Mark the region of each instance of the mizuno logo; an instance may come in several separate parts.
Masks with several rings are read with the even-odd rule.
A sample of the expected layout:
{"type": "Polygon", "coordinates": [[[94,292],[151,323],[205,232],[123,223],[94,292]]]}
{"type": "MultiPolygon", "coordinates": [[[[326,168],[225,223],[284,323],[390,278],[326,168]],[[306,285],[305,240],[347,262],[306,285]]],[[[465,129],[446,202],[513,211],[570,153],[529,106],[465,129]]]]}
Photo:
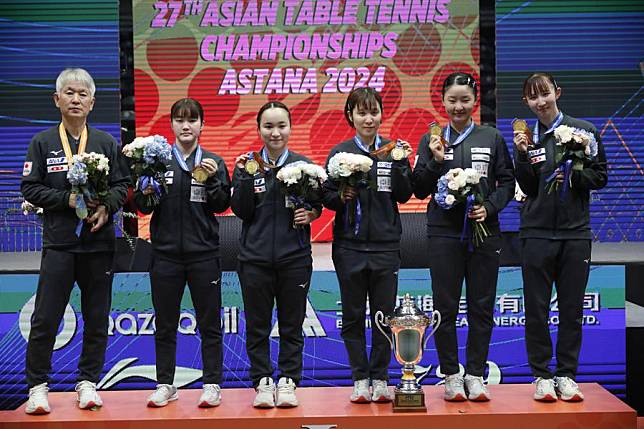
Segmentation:
{"type": "Polygon", "coordinates": [[[50,151],[50,153],[51,153],[55,156],[56,156],[62,152],[63,152],[63,150],[59,150],[57,151],[50,151]]]}
{"type": "Polygon", "coordinates": [[[308,281],[302,284],[297,285],[303,289],[307,287],[308,283],[308,281]]]}
{"type": "Polygon", "coordinates": [[[213,281],[210,283],[214,285],[220,284],[219,283],[221,279],[217,279],[213,281]]]}

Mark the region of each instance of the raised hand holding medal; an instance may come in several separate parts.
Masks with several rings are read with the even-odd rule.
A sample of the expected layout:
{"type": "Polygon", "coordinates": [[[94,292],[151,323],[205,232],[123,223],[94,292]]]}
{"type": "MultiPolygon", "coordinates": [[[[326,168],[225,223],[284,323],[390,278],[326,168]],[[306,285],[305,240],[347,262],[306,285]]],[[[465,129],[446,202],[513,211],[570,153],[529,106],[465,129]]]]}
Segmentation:
{"type": "Polygon", "coordinates": [[[201,183],[205,183],[209,176],[209,175],[208,171],[204,168],[202,163],[202,165],[198,165],[193,168],[192,172],[192,176],[197,182],[201,183]]]}
{"type": "Polygon", "coordinates": [[[429,124],[429,130],[430,136],[436,136],[440,138],[440,142],[444,147],[448,145],[448,143],[443,137],[443,131],[439,124],[437,122],[433,122],[429,124]]]}
{"type": "Polygon", "coordinates": [[[392,158],[396,161],[402,160],[405,157],[406,153],[405,149],[404,149],[402,144],[402,140],[398,139],[396,142],[396,146],[392,149],[391,154],[392,158]]]}
{"type": "Polygon", "coordinates": [[[196,166],[195,167],[192,172],[192,175],[195,180],[201,183],[206,183],[207,179],[215,175],[218,170],[218,166],[215,160],[210,158],[207,158],[202,160],[201,164],[196,166]]]}
{"type": "Polygon", "coordinates": [[[443,130],[436,122],[432,122],[429,126],[430,139],[429,142],[429,148],[432,154],[434,159],[438,162],[443,162],[444,159],[445,149],[447,147],[447,143],[443,137],[443,130]]]}
{"type": "Polygon", "coordinates": [[[258,171],[259,169],[259,165],[257,161],[256,162],[254,154],[253,152],[249,152],[248,157],[245,162],[244,167],[247,173],[251,175],[255,175],[258,171]]]}
{"type": "Polygon", "coordinates": [[[533,139],[532,134],[526,121],[522,119],[514,119],[512,123],[513,130],[514,136],[514,142],[520,152],[526,152],[531,144],[533,139]]]}

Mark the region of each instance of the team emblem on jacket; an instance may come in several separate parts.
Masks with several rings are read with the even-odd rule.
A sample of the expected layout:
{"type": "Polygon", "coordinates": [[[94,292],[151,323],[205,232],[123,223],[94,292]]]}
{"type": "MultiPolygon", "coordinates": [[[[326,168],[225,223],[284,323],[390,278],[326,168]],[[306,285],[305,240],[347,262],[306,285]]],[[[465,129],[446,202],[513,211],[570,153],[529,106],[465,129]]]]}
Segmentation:
{"type": "Polygon", "coordinates": [[[391,192],[391,174],[392,162],[380,161],[377,164],[377,183],[379,192],[391,192]]]}
{"type": "Polygon", "coordinates": [[[265,177],[254,178],[254,193],[262,193],[266,191],[265,181],[265,177]]]}
{"type": "Polygon", "coordinates": [[[47,173],[52,173],[68,171],[69,167],[67,163],[67,159],[64,155],[63,157],[57,157],[47,158],[46,162],[47,166],[47,173]]]}
{"type": "Polygon", "coordinates": [[[482,177],[488,177],[488,172],[490,161],[491,149],[487,147],[471,147],[471,160],[472,168],[479,172],[482,177]]]}
{"type": "Polygon", "coordinates": [[[25,176],[29,176],[27,175],[31,174],[32,169],[32,165],[33,163],[29,161],[26,161],[23,166],[23,171],[22,175],[25,176]]]}
{"type": "Polygon", "coordinates": [[[543,162],[546,160],[545,147],[541,147],[541,148],[528,151],[528,154],[530,161],[531,164],[535,164],[538,163],[543,162]]]}

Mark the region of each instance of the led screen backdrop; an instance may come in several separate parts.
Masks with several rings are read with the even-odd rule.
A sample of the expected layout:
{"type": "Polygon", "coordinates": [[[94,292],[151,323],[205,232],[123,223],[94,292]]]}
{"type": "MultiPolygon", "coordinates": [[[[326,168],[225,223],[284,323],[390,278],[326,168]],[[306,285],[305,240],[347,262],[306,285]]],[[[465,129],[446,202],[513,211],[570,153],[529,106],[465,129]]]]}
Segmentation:
{"type": "MultiPolygon", "coordinates": [[[[608,163],[609,181],[607,187],[593,194],[591,209],[591,222],[595,238],[601,241],[644,241],[642,206],[644,202],[644,121],[643,117],[644,3],[636,0],[594,1],[571,0],[565,1],[496,1],[497,125],[509,143],[512,138],[511,122],[514,117],[527,118],[531,124],[535,119],[521,100],[522,81],[533,71],[550,71],[564,91],[558,106],[567,114],[591,121],[601,133],[608,163]]],[[[503,212],[502,220],[506,230],[518,230],[518,218],[514,204],[503,212]]]]}
{"type": "MultiPolygon", "coordinates": [[[[323,164],[332,146],[354,135],[345,121],[342,112],[347,93],[354,87],[370,86],[380,91],[384,100],[384,116],[381,133],[386,136],[406,139],[415,146],[431,121],[447,122],[440,100],[440,86],[445,76],[456,70],[469,71],[479,79],[479,5],[477,0],[259,0],[227,1],[168,2],[135,1],[133,5],[136,127],[138,136],[153,134],[171,136],[169,110],[174,101],[183,97],[195,97],[205,106],[205,127],[200,143],[223,157],[230,169],[237,154],[261,147],[256,131],[256,112],[267,100],[281,100],[292,109],[292,131],[289,148],[308,156],[316,163],[323,164]]],[[[316,239],[330,239],[330,218],[329,214],[315,224],[313,235],[316,239]]],[[[406,211],[424,211],[425,203],[413,201],[401,207],[406,211]]]]}
{"type": "Polygon", "coordinates": [[[23,216],[19,209],[22,199],[19,188],[22,169],[29,142],[34,134],[57,124],[60,120],[60,113],[52,99],[57,75],[66,67],[83,67],[93,75],[97,87],[95,107],[89,118],[91,125],[109,133],[120,141],[119,54],[119,9],[117,0],[73,1],[34,0],[28,1],[0,1],[0,104],[0,252],[39,250],[41,246],[41,225],[34,216],[23,216]]]}

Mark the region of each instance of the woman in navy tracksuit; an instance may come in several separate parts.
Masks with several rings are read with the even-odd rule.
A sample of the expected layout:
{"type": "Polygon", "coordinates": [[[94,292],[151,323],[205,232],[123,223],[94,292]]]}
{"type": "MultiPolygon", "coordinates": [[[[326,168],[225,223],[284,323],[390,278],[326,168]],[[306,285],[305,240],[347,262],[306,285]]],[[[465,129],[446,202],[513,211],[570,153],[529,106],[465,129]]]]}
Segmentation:
{"type": "Polygon", "coordinates": [[[250,375],[257,393],[253,405],[260,408],[281,407],[293,407],[299,405],[294,390],[301,379],[303,346],[302,325],[305,317],[307,297],[312,271],[312,261],[310,241],[310,223],[321,214],[322,206],[318,199],[306,202],[305,207],[294,210],[286,199],[276,175],[281,166],[298,161],[311,162],[307,158],[289,150],[287,145],[291,130],[290,112],[286,106],[279,102],[270,102],[261,107],[257,116],[258,132],[265,145],[260,152],[261,160],[250,159],[250,154],[242,154],[237,158],[233,178],[232,210],[243,221],[238,271],[243,296],[246,326],[246,346],[251,365],[250,375]],[[276,387],[273,381],[273,369],[270,358],[269,338],[272,328],[272,317],[274,302],[276,302],[279,333],[278,383],[276,387]],[[259,171],[249,168],[250,163],[257,168],[259,160],[259,171]],[[264,164],[273,167],[264,169],[264,164]]]}
{"type": "Polygon", "coordinates": [[[342,195],[338,193],[338,183],[330,178],[324,186],[324,206],[336,212],[334,227],[332,256],[340,288],[342,303],[342,336],[348,353],[354,387],[350,400],[358,403],[375,402],[386,402],[391,400],[387,385],[388,376],[387,371],[391,356],[390,346],[386,338],[375,329],[374,316],[378,310],[387,315],[392,314],[396,303],[398,272],[400,264],[400,241],[402,229],[397,204],[407,202],[412,194],[410,165],[407,157],[413,152],[407,142],[400,142],[400,148],[404,150],[403,159],[395,160],[389,155],[379,157],[371,153],[391,143],[377,134],[382,118],[382,98],[373,88],[357,88],[350,93],[345,104],[345,117],[350,126],[356,129],[356,137],[340,143],[331,150],[327,162],[337,153],[344,152],[363,155],[371,158],[373,162],[369,175],[372,185],[367,188],[346,187],[342,195]],[[367,296],[369,300],[372,331],[370,357],[366,351],[365,319],[367,296]],[[349,226],[345,221],[345,210],[353,210],[360,201],[361,218],[349,226]],[[352,199],[354,204],[347,204],[352,199]]]}
{"type": "MultiPolygon", "coordinates": [[[[584,294],[588,278],[591,253],[590,204],[590,191],[603,188],[607,182],[607,176],[605,152],[596,128],[589,122],[573,118],[561,112],[557,105],[561,90],[552,75],[545,73],[534,73],[524,81],[523,100],[538,118],[533,133],[533,141],[529,141],[525,132],[514,132],[516,179],[527,198],[521,212],[520,236],[522,243],[522,267],[526,320],[526,342],[529,362],[536,380],[534,399],[546,402],[556,401],[558,395],[564,401],[582,401],[583,395],[575,382],[581,343],[584,294]],[[572,170],[568,190],[563,200],[559,192],[548,192],[545,181],[558,167],[555,162],[555,144],[554,131],[559,124],[591,132],[597,142],[597,153],[585,161],[582,170],[572,170]],[[559,321],[556,350],[557,370],[551,371],[548,366],[553,354],[548,322],[553,281],[556,287],[559,310],[559,321]]],[[[558,168],[555,180],[562,183],[565,175],[558,168]]]]}
{"type": "Polygon", "coordinates": [[[178,398],[177,388],[173,385],[176,361],[176,340],[182,295],[187,281],[195,310],[200,335],[203,366],[203,392],[197,404],[201,407],[218,406],[221,400],[220,384],[222,380],[223,354],[220,311],[221,305],[221,271],[219,259],[219,225],[214,213],[224,212],[230,205],[230,179],[223,159],[217,155],[201,148],[198,141],[203,125],[204,112],[200,103],[194,99],[186,98],[176,101],[171,109],[171,123],[175,138],[172,156],[166,175],[167,191],[156,204],[146,196],[154,192],[152,187],[135,192],[135,202],[141,212],[152,215],[150,226],[153,255],[150,276],[152,297],[155,313],[155,340],[157,388],[148,398],[148,407],[161,407],[178,398]],[[204,181],[198,181],[193,172],[194,167],[199,167],[208,174],[204,181]]]}
{"type": "Polygon", "coordinates": [[[468,216],[472,220],[485,223],[492,234],[470,252],[468,240],[461,240],[465,213],[464,204],[459,204],[448,210],[441,208],[432,197],[428,205],[427,218],[429,245],[429,260],[434,308],[441,313],[442,321],[435,335],[435,341],[439,357],[441,371],[445,376],[445,400],[452,401],[486,401],[491,398],[483,380],[492,328],[501,245],[498,214],[508,203],[514,194],[514,180],[510,155],[501,134],[494,128],[476,125],[471,118],[477,97],[477,83],[470,74],[457,72],[445,78],[442,91],[444,105],[449,118],[449,124],[443,131],[444,147],[440,136],[423,136],[418,149],[418,158],[413,173],[414,193],[421,200],[436,192],[439,178],[453,168],[474,168],[481,174],[480,187],[484,195],[484,203],[474,205],[468,216]],[[459,308],[463,278],[466,284],[468,326],[466,377],[460,374],[455,323],[459,308]]]}

